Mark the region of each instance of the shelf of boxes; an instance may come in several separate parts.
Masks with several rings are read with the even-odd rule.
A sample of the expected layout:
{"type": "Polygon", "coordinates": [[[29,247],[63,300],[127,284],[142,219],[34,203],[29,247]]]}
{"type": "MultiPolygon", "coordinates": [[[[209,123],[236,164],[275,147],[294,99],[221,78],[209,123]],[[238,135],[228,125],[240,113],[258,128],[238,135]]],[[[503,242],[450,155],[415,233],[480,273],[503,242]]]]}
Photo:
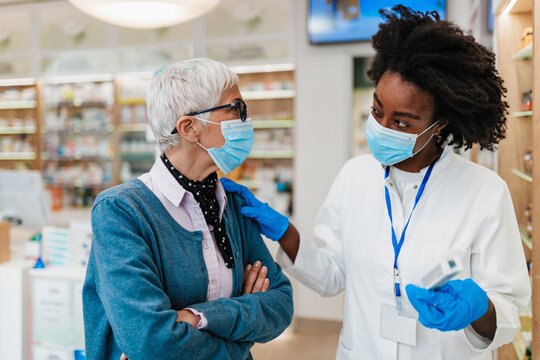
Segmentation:
{"type": "Polygon", "coordinates": [[[254,133],[254,145],[248,158],[240,168],[226,176],[237,181],[251,189],[261,200],[267,202],[275,209],[285,214],[292,215],[293,207],[292,200],[293,186],[294,146],[294,132],[295,128],[294,115],[294,104],[296,93],[294,87],[295,74],[293,69],[281,70],[262,72],[243,72],[239,74],[239,86],[241,94],[247,105],[249,114],[253,121],[254,133]]]}
{"type": "Polygon", "coordinates": [[[496,12],[496,23],[498,36],[497,55],[499,72],[508,90],[506,97],[509,107],[509,115],[507,122],[506,138],[500,142],[498,149],[498,172],[507,184],[510,192],[520,229],[520,234],[533,285],[532,308],[520,315],[522,329],[512,343],[503,347],[498,350],[498,359],[525,359],[540,358],[540,347],[533,347],[531,352],[531,339],[539,329],[536,322],[532,322],[532,313],[539,310],[540,302],[540,295],[537,290],[539,277],[532,263],[540,262],[540,249],[534,245],[539,234],[540,224],[537,216],[540,212],[540,193],[537,183],[534,179],[540,175],[538,168],[533,167],[533,162],[540,162],[540,129],[536,96],[540,91],[540,82],[533,76],[540,66],[536,53],[540,45],[537,38],[532,39],[532,30],[540,20],[540,11],[533,9],[531,0],[503,0],[496,12]],[[521,118],[528,121],[515,121],[521,118]]]}
{"type": "Polygon", "coordinates": [[[153,77],[148,74],[140,74],[139,76],[119,77],[115,78],[115,122],[119,132],[116,143],[119,155],[114,164],[115,170],[115,183],[120,183],[149,171],[155,159],[155,144],[147,138],[147,119],[145,95],[147,86],[153,77]]]}
{"type": "Polygon", "coordinates": [[[40,169],[40,137],[38,133],[40,128],[40,115],[38,107],[39,95],[39,85],[33,80],[23,84],[14,82],[13,85],[3,82],[0,88],[0,168],[14,169],[27,168],[38,170],[40,169]]]}
{"type": "Polygon", "coordinates": [[[114,85],[112,80],[84,81],[79,82],[55,83],[44,84],[42,93],[43,113],[42,135],[43,173],[47,186],[52,189],[54,203],[60,203],[67,207],[80,206],[90,206],[95,196],[100,190],[113,185],[112,163],[114,159],[114,142],[115,132],[113,111],[114,97],[114,85]]]}

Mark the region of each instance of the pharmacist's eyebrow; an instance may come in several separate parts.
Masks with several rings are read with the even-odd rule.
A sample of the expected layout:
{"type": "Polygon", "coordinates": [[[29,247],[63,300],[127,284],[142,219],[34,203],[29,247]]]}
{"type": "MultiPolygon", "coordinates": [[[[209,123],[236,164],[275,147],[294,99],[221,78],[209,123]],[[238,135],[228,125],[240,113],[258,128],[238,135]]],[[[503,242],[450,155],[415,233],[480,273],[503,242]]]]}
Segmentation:
{"type": "MultiPolygon", "coordinates": [[[[412,119],[419,120],[420,120],[420,116],[419,116],[415,114],[406,112],[394,111],[393,114],[395,116],[407,117],[412,119]]],[[[384,109],[384,107],[382,104],[382,103],[376,94],[375,92],[373,95],[373,96],[375,100],[382,109],[384,109]]]]}
{"type": "Polygon", "coordinates": [[[380,107],[384,109],[384,107],[378,97],[376,93],[374,93],[373,96],[375,100],[378,104],[380,107]]]}

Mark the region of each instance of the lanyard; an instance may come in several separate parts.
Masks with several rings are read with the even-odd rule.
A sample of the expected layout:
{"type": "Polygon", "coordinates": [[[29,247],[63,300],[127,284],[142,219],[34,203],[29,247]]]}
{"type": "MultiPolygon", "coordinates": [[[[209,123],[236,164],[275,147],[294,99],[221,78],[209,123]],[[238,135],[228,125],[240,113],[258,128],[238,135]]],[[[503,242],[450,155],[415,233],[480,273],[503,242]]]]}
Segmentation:
{"type": "MultiPolygon", "coordinates": [[[[387,209],[391,224],[392,236],[392,243],[394,250],[394,279],[396,303],[396,307],[399,312],[401,309],[401,296],[399,272],[397,263],[400,252],[405,239],[405,235],[410,221],[416,207],[423,194],[426,185],[430,177],[435,164],[438,160],[434,160],[427,171],[424,177],[416,196],[414,205],[401,235],[399,243],[397,241],[397,237],[394,229],[393,222],[392,209],[390,195],[387,187],[385,184],[385,196],[387,209]]],[[[389,175],[390,167],[387,165],[385,173],[385,179],[387,179],[389,175]]]]}

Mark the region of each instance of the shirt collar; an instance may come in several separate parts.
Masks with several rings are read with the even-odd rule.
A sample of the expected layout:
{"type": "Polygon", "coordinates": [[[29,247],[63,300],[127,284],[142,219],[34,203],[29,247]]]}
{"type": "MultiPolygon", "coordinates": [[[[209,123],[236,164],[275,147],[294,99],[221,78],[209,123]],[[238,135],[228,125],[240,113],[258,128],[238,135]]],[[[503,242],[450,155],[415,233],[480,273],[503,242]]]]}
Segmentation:
{"type": "MultiPolygon", "coordinates": [[[[445,145],[443,149],[443,151],[441,155],[433,169],[433,172],[439,172],[447,166],[450,162],[452,158],[453,157],[449,155],[453,152],[453,147],[446,145],[445,145]]],[[[424,168],[420,170],[419,175],[420,173],[423,177],[427,172],[429,168],[429,165],[424,168]]],[[[385,183],[388,185],[391,180],[389,176],[386,180],[385,178],[385,183]]],[[[384,172],[386,168],[387,167],[381,164],[382,169],[384,175],[384,172]]]]}
{"type": "MultiPolygon", "coordinates": [[[[181,186],[171,173],[165,166],[166,166],[159,156],[156,160],[149,173],[152,180],[152,182],[167,200],[177,207],[179,206],[188,192],[181,186]]],[[[222,217],[227,201],[226,193],[220,181],[217,181],[216,195],[220,208],[220,218],[222,217]]],[[[190,198],[194,200],[193,196],[190,198]]]]}
{"type": "Polygon", "coordinates": [[[165,198],[175,206],[178,207],[185,195],[186,191],[176,180],[170,172],[165,166],[165,165],[159,156],[156,160],[149,173],[152,180],[152,183],[156,185],[157,189],[162,193],[165,198]]]}

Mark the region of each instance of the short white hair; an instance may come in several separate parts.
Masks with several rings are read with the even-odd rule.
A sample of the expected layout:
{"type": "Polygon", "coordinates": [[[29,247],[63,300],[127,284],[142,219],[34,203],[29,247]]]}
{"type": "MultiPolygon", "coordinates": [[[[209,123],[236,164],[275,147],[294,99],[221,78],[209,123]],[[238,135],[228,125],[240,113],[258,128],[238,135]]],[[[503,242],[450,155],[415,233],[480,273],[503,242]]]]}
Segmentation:
{"type": "MultiPolygon", "coordinates": [[[[179,145],[180,138],[179,134],[171,134],[179,119],[186,114],[210,108],[218,105],[224,91],[229,89],[238,84],[238,76],[225,65],[214,60],[203,58],[198,58],[180,62],[167,66],[152,80],[148,88],[146,97],[148,121],[153,132],[160,151],[165,152],[179,145]]],[[[197,117],[207,120],[211,113],[204,113],[197,116],[197,117]]]]}

